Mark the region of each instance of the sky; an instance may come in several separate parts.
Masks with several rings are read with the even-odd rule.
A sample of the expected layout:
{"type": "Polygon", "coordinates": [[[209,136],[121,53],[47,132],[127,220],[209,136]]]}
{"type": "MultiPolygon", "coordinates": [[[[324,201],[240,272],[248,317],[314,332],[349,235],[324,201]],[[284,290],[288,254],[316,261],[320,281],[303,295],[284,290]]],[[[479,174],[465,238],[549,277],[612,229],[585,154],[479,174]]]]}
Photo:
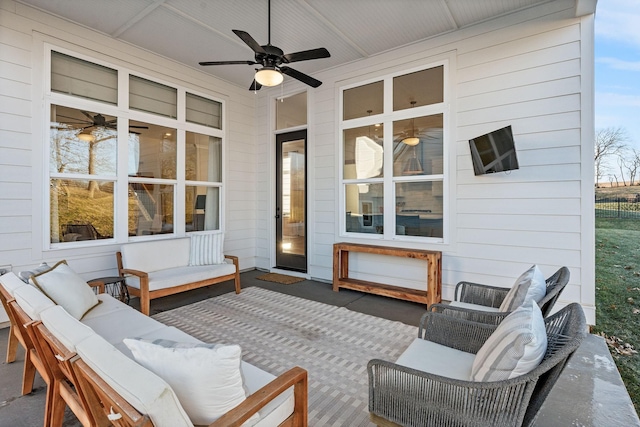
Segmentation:
{"type": "Polygon", "coordinates": [[[625,129],[628,137],[627,145],[640,149],[640,0],[598,0],[595,19],[595,130],[611,127],[625,129]]]}

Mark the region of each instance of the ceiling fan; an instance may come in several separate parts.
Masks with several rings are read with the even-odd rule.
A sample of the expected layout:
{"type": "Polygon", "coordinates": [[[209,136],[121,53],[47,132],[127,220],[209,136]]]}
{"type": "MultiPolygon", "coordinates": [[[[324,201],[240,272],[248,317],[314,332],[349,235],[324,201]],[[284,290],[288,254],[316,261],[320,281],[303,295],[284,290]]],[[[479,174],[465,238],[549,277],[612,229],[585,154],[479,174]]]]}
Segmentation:
{"type": "Polygon", "coordinates": [[[289,63],[330,57],[330,54],[326,48],[319,48],[286,54],[279,48],[271,44],[271,0],[268,0],[268,43],[265,45],[259,45],[257,41],[250,35],[246,32],[241,30],[232,30],[235,34],[247,44],[255,53],[255,60],[237,61],[213,61],[199,62],[200,66],[245,64],[250,65],[258,64],[263,67],[256,70],[255,78],[249,89],[252,90],[258,90],[263,86],[275,86],[281,83],[283,79],[282,73],[298,80],[312,87],[316,88],[320,86],[322,82],[301,72],[284,65],[289,63]]]}
{"type": "MultiPolygon", "coordinates": [[[[83,115],[86,116],[88,120],[80,119],[73,117],[58,115],[59,117],[72,120],[74,121],[65,121],[64,124],[70,124],[83,125],[82,127],[78,128],[81,132],[94,127],[100,127],[112,129],[116,129],[116,125],[117,119],[106,120],[106,119],[103,115],[99,113],[93,116],[88,112],[80,110],[83,115]]],[[[138,132],[131,131],[131,128],[144,129],[149,129],[149,126],[141,126],[129,125],[130,133],[134,133],[139,134],[138,132]]]]}

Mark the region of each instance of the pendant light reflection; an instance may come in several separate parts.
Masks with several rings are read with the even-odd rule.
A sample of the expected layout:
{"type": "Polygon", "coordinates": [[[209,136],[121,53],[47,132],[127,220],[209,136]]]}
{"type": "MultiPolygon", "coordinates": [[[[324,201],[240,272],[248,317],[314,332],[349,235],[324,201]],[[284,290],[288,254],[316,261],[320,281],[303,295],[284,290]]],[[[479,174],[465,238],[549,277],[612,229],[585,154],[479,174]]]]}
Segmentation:
{"type": "MultiPolygon", "coordinates": [[[[408,146],[412,147],[412,152],[411,156],[407,161],[403,169],[403,175],[416,175],[423,174],[424,172],[420,163],[419,159],[417,158],[416,147],[420,142],[419,138],[415,136],[414,118],[412,116],[411,123],[411,132],[409,136],[400,141],[408,146]]],[[[411,101],[411,108],[415,107],[416,101],[411,101]]]]}
{"type": "Polygon", "coordinates": [[[90,132],[85,129],[86,130],[83,130],[77,135],[78,139],[79,139],[86,142],[92,142],[95,140],[95,136],[90,132]]]}

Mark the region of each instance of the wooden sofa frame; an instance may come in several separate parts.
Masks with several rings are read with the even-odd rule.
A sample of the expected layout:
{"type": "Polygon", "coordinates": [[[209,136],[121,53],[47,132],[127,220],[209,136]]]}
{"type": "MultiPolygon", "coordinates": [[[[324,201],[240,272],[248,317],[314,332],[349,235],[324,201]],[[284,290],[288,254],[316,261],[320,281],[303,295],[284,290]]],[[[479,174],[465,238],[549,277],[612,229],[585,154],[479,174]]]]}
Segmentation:
{"type": "Polygon", "coordinates": [[[140,311],[144,314],[148,316],[150,312],[150,301],[153,299],[175,294],[231,280],[235,281],[235,291],[238,295],[241,291],[241,287],[238,256],[224,255],[224,258],[232,260],[235,267],[235,273],[195,282],[187,283],[182,285],[150,291],[149,284],[148,273],[142,271],[131,269],[125,269],[123,265],[121,252],[119,250],[116,254],[118,270],[121,277],[125,277],[128,275],[133,275],[139,277],[140,289],[126,285],[130,295],[135,296],[140,298],[140,311]]]}

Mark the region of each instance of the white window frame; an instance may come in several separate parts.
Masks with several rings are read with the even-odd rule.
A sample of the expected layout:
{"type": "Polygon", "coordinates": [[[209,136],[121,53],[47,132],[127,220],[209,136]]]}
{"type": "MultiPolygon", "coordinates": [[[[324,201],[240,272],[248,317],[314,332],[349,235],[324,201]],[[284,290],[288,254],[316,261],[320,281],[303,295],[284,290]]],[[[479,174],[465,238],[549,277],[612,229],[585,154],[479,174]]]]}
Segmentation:
{"type": "Polygon", "coordinates": [[[43,250],[59,250],[90,246],[101,246],[132,241],[173,238],[186,236],[185,223],[185,186],[190,185],[219,188],[219,228],[198,233],[224,233],[225,216],[223,206],[225,195],[227,123],[226,118],[226,101],[193,88],[180,85],[150,76],[144,73],[111,63],[66,48],[44,42],[44,94],[42,108],[43,128],[43,193],[44,198],[43,235],[43,250]],[[49,166],[50,140],[50,105],[55,105],[104,113],[118,118],[116,176],[90,176],[94,180],[114,181],[114,238],[87,241],[51,243],[51,232],[50,185],[51,179],[72,177],[80,179],[88,177],[80,174],[64,174],[52,173],[49,166]],[[168,127],[176,129],[177,139],[176,179],[155,179],[148,181],[143,178],[131,180],[128,174],[128,161],[127,144],[121,141],[128,141],[128,131],[129,119],[168,127]],[[118,72],[118,100],[116,105],[51,91],[51,51],[57,52],[86,61],[114,69],[118,72]],[[174,185],[174,228],[172,233],[149,236],[128,236],[128,185],[132,181],[174,185]],[[185,181],[185,145],[186,131],[220,138],[222,142],[221,163],[221,182],[185,181]],[[177,89],[177,119],[128,108],[130,74],[177,89]],[[186,121],[186,92],[195,95],[221,103],[221,130],[186,121]]]}
{"type": "Polygon", "coordinates": [[[452,239],[451,224],[452,210],[450,190],[454,177],[455,164],[453,144],[455,144],[451,103],[453,97],[452,58],[448,56],[444,59],[426,63],[422,65],[348,84],[338,88],[338,167],[338,211],[339,237],[348,240],[358,240],[384,242],[395,242],[428,245],[438,249],[450,244],[452,239]],[[435,175],[413,176],[393,176],[393,123],[397,121],[438,114],[443,114],[443,173],[435,175]],[[436,182],[443,182],[443,238],[400,235],[396,234],[395,194],[396,182],[436,182]],[[384,146],[383,178],[355,179],[344,179],[344,130],[375,125],[377,123],[382,123],[384,127],[383,134],[384,146]],[[383,234],[350,232],[346,232],[346,184],[382,183],[384,187],[384,212],[392,212],[393,214],[384,216],[384,229],[383,234]],[[401,110],[393,111],[393,78],[433,68],[443,65],[443,102],[401,110]],[[383,110],[381,114],[365,116],[353,119],[343,120],[344,103],[344,91],[350,89],[383,80],[383,110]]]}

